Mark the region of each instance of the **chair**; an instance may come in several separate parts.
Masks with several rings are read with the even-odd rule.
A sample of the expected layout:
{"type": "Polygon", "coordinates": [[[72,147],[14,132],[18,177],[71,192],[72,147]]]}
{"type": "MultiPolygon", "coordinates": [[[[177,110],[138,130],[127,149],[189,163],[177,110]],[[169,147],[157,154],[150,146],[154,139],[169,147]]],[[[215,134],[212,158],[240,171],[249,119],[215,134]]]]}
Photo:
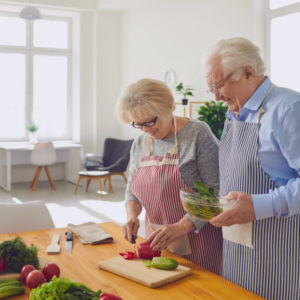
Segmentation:
{"type": "Polygon", "coordinates": [[[110,172],[106,171],[81,171],[79,172],[78,173],[79,177],[76,185],[74,195],[75,193],[76,195],[79,184],[82,179],[87,179],[86,191],[88,191],[88,188],[90,184],[91,180],[98,180],[100,188],[101,194],[102,197],[102,184],[101,179],[105,179],[105,181],[108,180],[109,184],[109,192],[115,193],[113,191],[113,189],[111,183],[111,176],[110,172]]]}
{"type": "Polygon", "coordinates": [[[53,164],[56,163],[57,158],[55,149],[52,142],[48,142],[46,143],[36,143],[30,157],[30,163],[38,166],[37,170],[33,179],[30,186],[32,189],[32,191],[35,191],[39,178],[42,169],[44,166],[49,181],[54,190],[56,190],[56,187],[49,170],[48,166],[53,164]]]}
{"type": "Polygon", "coordinates": [[[19,204],[6,204],[0,203],[0,234],[6,234],[18,232],[30,231],[48,229],[55,228],[55,226],[46,205],[41,201],[36,200],[30,202],[19,204]]]}
{"type": "Polygon", "coordinates": [[[103,171],[109,171],[111,175],[121,175],[124,179],[127,184],[127,179],[124,173],[126,170],[129,162],[130,156],[130,152],[132,144],[134,140],[119,140],[111,138],[107,138],[104,143],[103,155],[91,154],[86,154],[84,161],[84,166],[88,171],[92,170],[103,171]]]}

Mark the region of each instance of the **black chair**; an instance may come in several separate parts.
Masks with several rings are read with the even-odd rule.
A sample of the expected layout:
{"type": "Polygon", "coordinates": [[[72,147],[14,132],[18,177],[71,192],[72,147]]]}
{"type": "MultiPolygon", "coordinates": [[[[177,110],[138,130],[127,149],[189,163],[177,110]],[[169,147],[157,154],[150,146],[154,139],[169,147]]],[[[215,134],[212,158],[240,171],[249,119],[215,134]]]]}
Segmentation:
{"type": "Polygon", "coordinates": [[[134,140],[119,140],[111,138],[107,138],[104,143],[103,155],[93,154],[87,154],[84,159],[84,166],[88,171],[92,170],[103,171],[109,171],[111,175],[120,175],[124,178],[127,184],[127,179],[124,173],[126,170],[129,162],[130,156],[130,151],[132,144],[134,140]]]}

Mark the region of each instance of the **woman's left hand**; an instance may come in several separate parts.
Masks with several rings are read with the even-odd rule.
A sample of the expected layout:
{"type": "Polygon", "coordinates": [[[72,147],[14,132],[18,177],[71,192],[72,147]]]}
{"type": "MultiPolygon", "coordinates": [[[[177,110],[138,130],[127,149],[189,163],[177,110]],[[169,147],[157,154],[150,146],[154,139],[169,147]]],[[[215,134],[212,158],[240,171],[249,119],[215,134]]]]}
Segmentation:
{"type": "Polygon", "coordinates": [[[167,248],[170,243],[176,241],[189,232],[195,229],[195,226],[192,221],[185,217],[179,222],[171,225],[163,225],[158,229],[151,234],[147,239],[146,242],[148,242],[152,241],[151,245],[150,245],[153,250],[156,251],[156,250],[161,251],[167,248]]]}

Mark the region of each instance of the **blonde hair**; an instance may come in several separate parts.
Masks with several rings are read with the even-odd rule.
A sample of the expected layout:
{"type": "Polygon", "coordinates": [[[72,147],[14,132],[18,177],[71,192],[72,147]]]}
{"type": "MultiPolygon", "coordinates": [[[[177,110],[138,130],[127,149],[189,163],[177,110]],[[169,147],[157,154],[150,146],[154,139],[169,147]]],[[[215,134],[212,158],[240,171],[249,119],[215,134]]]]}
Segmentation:
{"type": "Polygon", "coordinates": [[[125,123],[129,123],[134,120],[143,119],[141,118],[159,117],[163,119],[172,119],[172,114],[175,109],[175,103],[173,95],[170,89],[161,81],[153,79],[142,79],[128,86],[123,90],[116,103],[116,110],[118,118],[125,123]]]}
{"type": "Polygon", "coordinates": [[[264,74],[265,70],[264,63],[260,55],[260,49],[250,41],[244,38],[239,37],[235,38],[231,38],[226,40],[221,40],[215,44],[207,51],[202,60],[202,65],[205,67],[207,63],[213,56],[217,56],[221,57],[223,68],[223,75],[225,76],[236,70],[242,69],[239,71],[232,75],[232,80],[237,81],[239,80],[242,73],[243,68],[248,65],[253,67],[255,76],[259,76],[264,74]]]}

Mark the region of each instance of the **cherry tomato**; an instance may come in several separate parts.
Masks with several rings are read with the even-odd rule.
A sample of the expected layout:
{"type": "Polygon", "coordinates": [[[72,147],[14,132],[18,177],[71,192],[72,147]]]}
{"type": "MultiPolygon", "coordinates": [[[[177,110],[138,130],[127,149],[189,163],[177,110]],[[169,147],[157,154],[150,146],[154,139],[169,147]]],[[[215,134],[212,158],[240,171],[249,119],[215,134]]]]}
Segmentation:
{"type": "Polygon", "coordinates": [[[54,275],[58,278],[59,278],[60,274],[60,270],[58,266],[54,263],[50,262],[44,267],[43,272],[44,275],[46,280],[49,281],[51,280],[54,275]]]}
{"type": "Polygon", "coordinates": [[[22,268],[21,273],[21,280],[23,284],[26,284],[26,280],[28,275],[31,271],[36,270],[34,266],[32,265],[26,265],[22,268]]]}
{"type": "Polygon", "coordinates": [[[32,270],[28,275],[26,281],[26,285],[31,289],[37,288],[40,285],[44,283],[45,283],[45,278],[42,272],[41,272],[37,270],[32,270]]]}

